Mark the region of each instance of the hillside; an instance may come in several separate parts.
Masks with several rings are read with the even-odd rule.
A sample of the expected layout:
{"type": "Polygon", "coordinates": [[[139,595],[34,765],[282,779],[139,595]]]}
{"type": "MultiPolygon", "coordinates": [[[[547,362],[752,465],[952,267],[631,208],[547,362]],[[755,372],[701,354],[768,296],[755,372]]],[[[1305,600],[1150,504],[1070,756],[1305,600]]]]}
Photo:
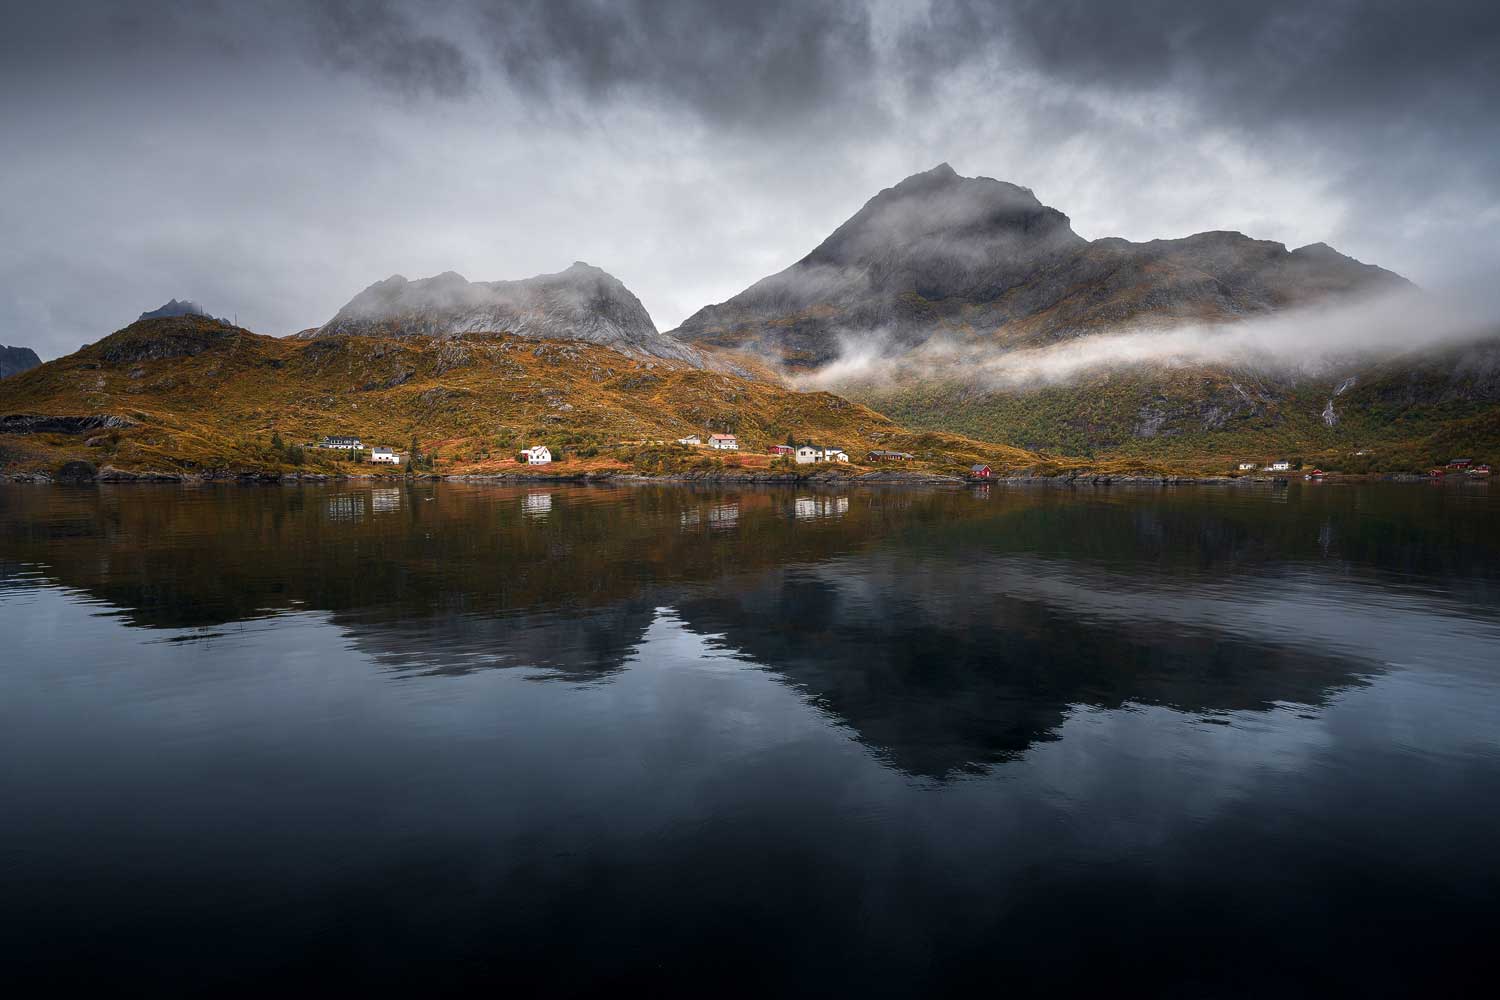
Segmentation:
{"type": "Polygon", "coordinates": [[[1347,472],[1420,473],[1459,454],[1493,462],[1500,454],[1500,340],[1420,353],[1311,377],[1224,367],[1133,366],[1094,371],[1065,382],[992,390],[962,378],[892,379],[843,385],[840,390],[877,408],[905,426],[943,430],[1022,448],[1089,459],[1105,457],[1117,461],[1150,461],[1202,472],[1225,472],[1243,461],[1265,462],[1280,457],[1347,472]]]}
{"type": "Polygon", "coordinates": [[[323,327],[297,335],[309,339],[337,336],[448,338],[476,333],[504,333],[525,339],[582,341],[607,346],[629,353],[699,363],[694,350],[659,331],[639,299],[611,274],[580,261],[562,272],[513,281],[470,282],[453,271],[411,282],[399,274],[371,285],[339,310],[323,327]]]}
{"type": "MultiPolygon", "coordinates": [[[[1042,462],[1036,455],[939,433],[906,431],[878,413],[828,392],[803,393],[674,360],[635,356],[577,341],[533,341],[510,335],[380,338],[348,335],[310,340],[262,336],[199,315],[137,322],[79,351],[8,380],[0,394],[0,460],[8,473],[53,470],[75,459],[124,470],[201,474],[354,471],[324,450],[290,448],[330,434],[348,434],[405,451],[414,437],[439,474],[530,472],[513,461],[516,448],[544,442],[565,459],[544,470],[550,474],[617,471],[670,472],[766,468],[765,447],[788,437],[838,445],[857,457],[876,447],[917,453],[915,468],[956,473],[977,460],[1014,470],[1042,462]],[[660,442],[711,431],[738,432],[744,453],[735,457],[660,442]]],[[[362,465],[358,471],[394,474],[362,465]]]]}

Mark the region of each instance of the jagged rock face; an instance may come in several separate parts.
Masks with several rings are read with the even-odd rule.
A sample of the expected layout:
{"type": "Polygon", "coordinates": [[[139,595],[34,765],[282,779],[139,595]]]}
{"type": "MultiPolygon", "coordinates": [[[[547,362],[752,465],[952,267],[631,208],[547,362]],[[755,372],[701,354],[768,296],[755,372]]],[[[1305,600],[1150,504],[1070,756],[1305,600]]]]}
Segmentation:
{"type": "Polygon", "coordinates": [[[6,346],[0,345],[0,378],[6,377],[26,371],[39,366],[41,362],[37,354],[30,348],[18,346],[6,346]]]}
{"type": "Polygon", "coordinates": [[[962,340],[1036,346],[1117,324],[1224,319],[1405,282],[1396,275],[1344,256],[1319,243],[1290,252],[1283,245],[1229,232],[1209,232],[1181,239],[1133,243],[1116,237],[1087,242],[1073,232],[1065,215],[1040,203],[1029,190],[988,178],[964,178],[944,164],[881,192],[807,257],[722,304],[701,309],[673,333],[684,341],[763,351],[797,367],[815,368],[835,359],[845,347],[866,341],[888,352],[919,345],[937,333],[962,340]]]}
{"type": "Polygon", "coordinates": [[[654,356],[698,363],[697,351],[658,330],[643,305],[622,283],[604,271],[579,261],[563,272],[514,281],[470,282],[452,271],[415,282],[398,275],[372,285],[349,302],[323,327],[296,335],[308,339],[335,336],[403,337],[423,336],[443,339],[479,333],[505,333],[537,340],[579,340],[607,346],[632,354],[654,356]]]}

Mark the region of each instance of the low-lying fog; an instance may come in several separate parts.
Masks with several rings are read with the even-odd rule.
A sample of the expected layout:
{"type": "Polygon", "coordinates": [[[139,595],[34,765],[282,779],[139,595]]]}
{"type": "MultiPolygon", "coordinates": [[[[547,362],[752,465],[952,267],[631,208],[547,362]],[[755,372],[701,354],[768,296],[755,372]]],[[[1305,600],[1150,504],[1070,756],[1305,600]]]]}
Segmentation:
{"type": "Polygon", "coordinates": [[[956,376],[997,389],[1063,382],[1103,369],[1140,365],[1174,367],[1229,366],[1292,376],[1325,373],[1354,364],[1376,362],[1414,353],[1491,339],[1500,344],[1500,289],[1467,289],[1444,294],[1408,289],[1331,305],[1303,308],[1222,323],[1137,326],[1087,334],[1043,347],[1010,349],[963,341],[941,330],[917,348],[901,354],[882,331],[845,333],[839,359],[815,373],[795,378],[802,388],[926,378],[951,379],[956,376]]]}

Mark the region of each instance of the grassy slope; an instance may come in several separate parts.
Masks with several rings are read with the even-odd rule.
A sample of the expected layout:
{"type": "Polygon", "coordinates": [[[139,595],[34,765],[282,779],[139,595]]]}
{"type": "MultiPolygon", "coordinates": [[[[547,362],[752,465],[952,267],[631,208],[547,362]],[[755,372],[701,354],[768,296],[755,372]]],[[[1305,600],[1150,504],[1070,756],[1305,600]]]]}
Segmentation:
{"type": "MultiPolygon", "coordinates": [[[[918,453],[920,468],[953,472],[982,461],[1003,469],[1055,467],[1027,451],[934,432],[911,433],[866,407],[827,392],[797,393],[775,384],[665,361],[632,359],[606,348],[570,342],[538,342],[499,336],[446,341],[345,338],[316,341],[282,340],[192,317],[138,322],[80,351],[0,384],[0,413],[69,416],[112,414],[132,419],[136,426],[105,433],[0,435],[0,460],[12,471],[54,468],[69,459],[84,459],[125,469],[171,471],[292,471],[282,455],[269,446],[273,431],[287,442],[310,442],[327,433],[356,433],[369,445],[390,445],[404,451],[416,435],[424,452],[437,452],[436,472],[456,474],[523,471],[511,458],[517,447],[544,442],[568,457],[547,471],[558,474],[633,468],[656,473],[715,467],[725,462],[765,468],[764,448],[789,436],[842,446],[857,458],[873,447],[918,453]],[[697,450],[644,443],[711,431],[738,432],[744,455],[724,457],[697,450]]],[[[349,471],[350,465],[310,450],[305,471],[349,471]]]]}
{"type": "Polygon", "coordinates": [[[1130,370],[1095,374],[1067,384],[1012,391],[985,391],[961,382],[849,387],[843,391],[907,426],[940,428],[1021,448],[1123,463],[1150,460],[1181,470],[1224,472],[1239,462],[1283,457],[1350,472],[1418,472],[1458,454],[1490,461],[1500,459],[1500,408],[1483,385],[1474,385],[1457,366],[1439,360],[1424,365],[1390,365],[1368,371],[1344,393],[1336,393],[1337,380],[1273,380],[1241,372],[1208,369],[1130,370]],[[1322,416],[1330,398],[1338,418],[1331,427],[1322,416]]]}

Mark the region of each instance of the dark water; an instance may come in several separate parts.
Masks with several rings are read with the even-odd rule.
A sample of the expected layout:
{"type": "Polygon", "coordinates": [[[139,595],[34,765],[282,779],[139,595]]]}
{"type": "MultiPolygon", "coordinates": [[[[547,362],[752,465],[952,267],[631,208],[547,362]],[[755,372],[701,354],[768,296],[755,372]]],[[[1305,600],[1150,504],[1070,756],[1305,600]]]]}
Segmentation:
{"type": "Polygon", "coordinates": [[[0,488],[0,968],[9,982],[191,992],[318,984],[349,992],[507,988],[525,994],[841,995],[1148,993],[1161,996],[1419,995],[1455,985],[1488,992],[1500,948],[1500,495],[1483,486],[1302,487],[1287,490],[810,492],[468,488],[0,488]]]}

